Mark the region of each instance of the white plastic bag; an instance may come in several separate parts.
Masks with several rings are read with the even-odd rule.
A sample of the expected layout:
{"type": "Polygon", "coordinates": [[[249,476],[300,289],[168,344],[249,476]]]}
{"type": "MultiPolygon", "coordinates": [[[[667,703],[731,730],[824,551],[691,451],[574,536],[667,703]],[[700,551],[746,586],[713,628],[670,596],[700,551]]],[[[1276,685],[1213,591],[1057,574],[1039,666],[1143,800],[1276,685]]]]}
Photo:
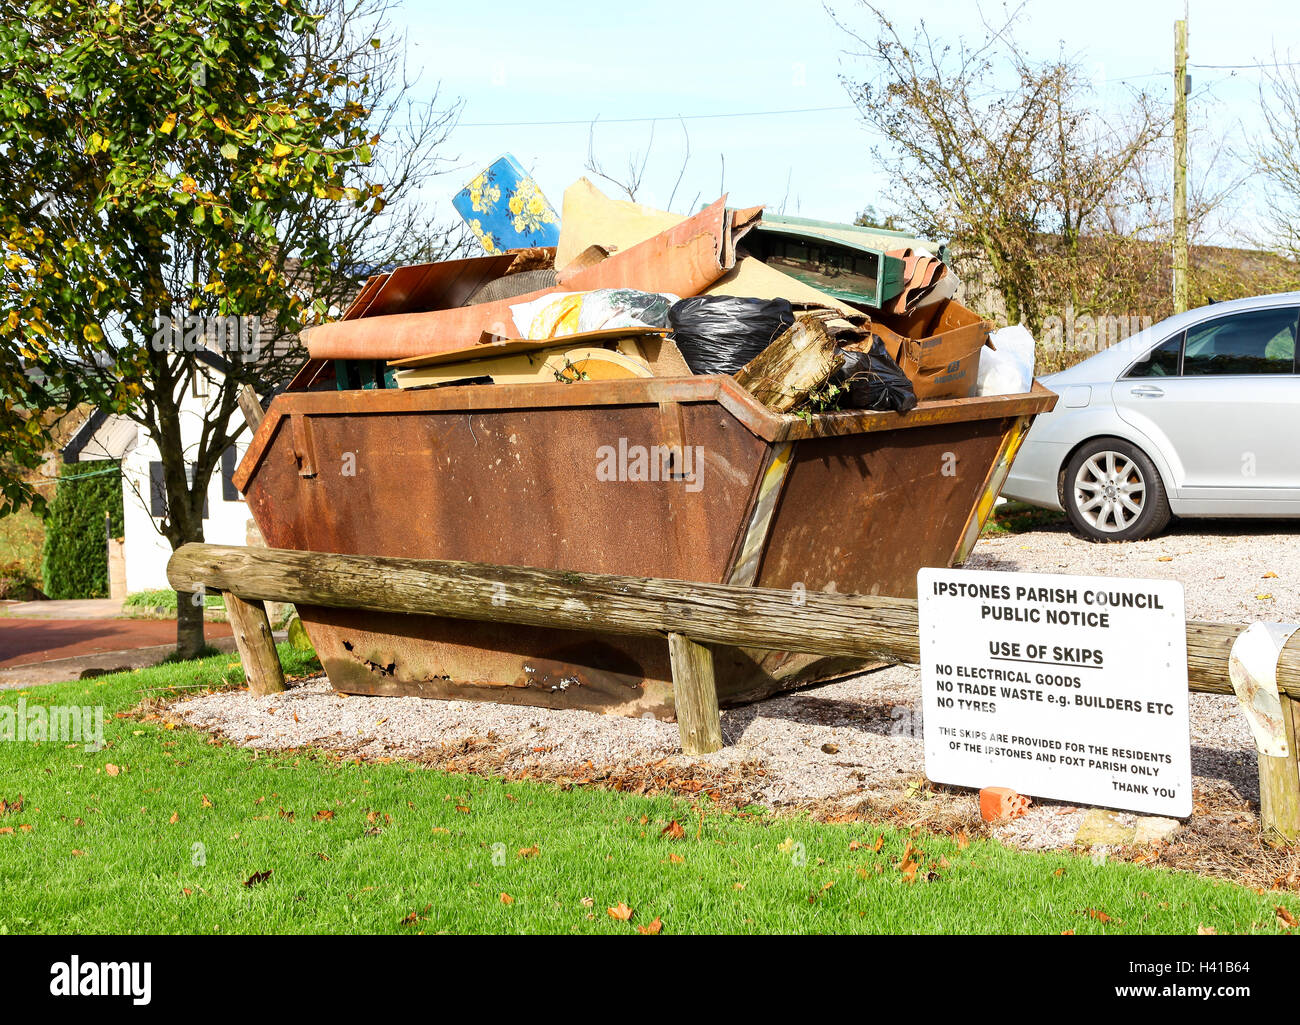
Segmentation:
{"type": "Polygon", "coordinates": [[[522,338],[533,339],[556,338],[593,331],[629,327],[667,327],[667,309],[679,300],[675,295],[643,292],[632,289],[600,289],[587,292],[560,292],[548,294],[526,303],[514,304],[509,309],[522,338]]]}
{"type": "Polygon", "coordinates": [[[1021,394],[1030,390],[1034,376],[1035,358],[1035,342],[1028,330],[1022,325],[1014,325],[993,332],[991,339],[996,349],[982,351],[975,395],[1021,394]]]}

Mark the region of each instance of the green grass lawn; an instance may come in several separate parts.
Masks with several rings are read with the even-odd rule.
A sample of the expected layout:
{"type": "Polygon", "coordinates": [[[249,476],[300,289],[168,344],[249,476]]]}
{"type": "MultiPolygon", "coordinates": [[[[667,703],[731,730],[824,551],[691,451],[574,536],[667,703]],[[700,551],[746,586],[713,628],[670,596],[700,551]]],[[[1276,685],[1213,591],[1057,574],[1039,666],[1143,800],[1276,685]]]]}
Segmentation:
{"type": "MultiPolygon", "coordinates": [[[[319,751],[272,755],[210,742],[208,734],[115,714],[170,685],[216,687],[241,675],[231,655],[19,692],[0,692],[0,704],[103,704],[108,717],[103,752],[61,743],[0,742],[0,798],[23,805],[0,816],[0,862],[0,933],[535,932],[629,934],[659,919],[664,933],[713,932],[1195,933],[1200,925],[1226,932],[1279,932],[1278,903],[1300,914],[1298,899],[1129,864],[1095,865],[1087,858],[1014,852],[989,841],[907,835],[883,826],[818,824],[806,818],[719,809],[685,797],[636,797],[590,788],[572,789],[447,774],[407,762],[357,764],[319,751]],[[921,849],[912,883],[900,868],[910,843],[921,849]],[[617,920],[606,911],[622,904],[634,911],[630,921],[617,920]]],[[[304,671],[304,656],[282,644],[287,672],[304,671]]]]}
{"type": "Polygon", "coordinates": [[[1017,534],[1040,529],[1048,529],[1059,526],[1067,526],[1068,520],[1064,513],[1013,502],[1005,506],[996,507],[986,523],[983,531],[984,535],[1007,534],[1017,534]]]}
{"type": "MultiPolygon", "coordinates": [[[[161,590],[148,590],[130,593],[123,601],[124,608],[138,608],[151,609],[160,608],[172,610],[177,610],[177,594],[174,590],[163,589],[161,590]]],[[[224,599],[220,593],[204,595],[204,605],[208,608],[224,608],[224,599]]]]}

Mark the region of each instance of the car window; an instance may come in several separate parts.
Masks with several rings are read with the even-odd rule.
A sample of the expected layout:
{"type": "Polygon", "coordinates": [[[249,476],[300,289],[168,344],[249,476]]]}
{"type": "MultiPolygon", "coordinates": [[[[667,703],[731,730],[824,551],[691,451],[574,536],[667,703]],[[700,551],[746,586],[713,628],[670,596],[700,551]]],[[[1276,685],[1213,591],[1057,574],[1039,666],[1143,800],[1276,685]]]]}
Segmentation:
{"type": "Polygon", "coordinates": [[[1125,376],[1131,378],[1177,376],[1180,371],[1180,359],[1184,334],[1180,332],[1149,351],[1145,356],[1132,366],[1125,376]]]}
{"type": "Polygon", "coordinates": [[[1295,374],[1297,308],[1280,308],[1239,313],[1188,328],[1181,370],[1184,376],[1282,374],[1295,374]]]}

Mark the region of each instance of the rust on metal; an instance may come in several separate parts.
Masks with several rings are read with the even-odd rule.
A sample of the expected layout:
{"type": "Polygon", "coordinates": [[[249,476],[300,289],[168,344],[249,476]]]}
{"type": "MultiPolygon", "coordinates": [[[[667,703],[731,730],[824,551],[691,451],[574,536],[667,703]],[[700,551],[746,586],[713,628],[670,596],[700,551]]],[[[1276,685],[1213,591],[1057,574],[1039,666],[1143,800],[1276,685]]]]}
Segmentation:
{"type": "MultiPolygon", "coordinates": [[[[525,385],[483,385],[433,389],[286,393],[275,397],[234,478],[270,547],[349,554],[457,560],[783,588],[911,596],[921,565],[948,565],[1017,424],[1054,404],[1056,396],[1039,386],[1024,395],[923,402],[908,414],[863,412],[794,417],[772,414],[727,376],[525,385]],[[637,473],[637,451],[701,452],[694,474],[672,459],[662,475],[637,473]]],[[[674,714],[668,645],[660,639],[304,606],[298,610],[335,687],[345,692],[471,698],[672,718],[674,714]]],[[[718,700],[731,704],[863,668],[862,661],[714,646],[718,700]]]]}
{"type": "Polygon", "coordinates": [[[318,359],[392,359],[429,354],[463,346],[466,338],[476,339],[484,332],[516,338],[520,333],[512,320],[511,307],[560,291],[581,291],[613,287],[633,287],[646,291],[685,296],[697,294],[729,271],[736,263],[736,243],[755,223],[762,208],[735,211],[725,207],[725,197],[663,232],[591,266],[565,270],[556,286],[501,300],[464,307],[370,315],[387,284],[361,318],[310,327],[303,336],[311,357],[318,359]]]}
{"type": "Polygon", "coordinates": [[[399,267],[387,274],[357,316],[365,318],[403,313],[416,313],[460,307],[480,286],[505,275],[518,258],[514,252],[496,255],[399,267]]]}

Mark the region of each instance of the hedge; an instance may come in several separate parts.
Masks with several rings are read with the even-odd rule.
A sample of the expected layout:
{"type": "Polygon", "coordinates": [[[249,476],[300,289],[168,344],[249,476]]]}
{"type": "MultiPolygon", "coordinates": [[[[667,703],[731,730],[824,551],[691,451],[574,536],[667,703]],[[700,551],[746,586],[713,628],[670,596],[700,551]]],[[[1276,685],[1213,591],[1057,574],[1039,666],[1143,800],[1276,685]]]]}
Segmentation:
{"type": "Polygon", "coordinates": [[[106,512],[110,517],[112,537],[123,535],[123,498],[120,464],[111,460],[64,464],[56,492],[45,519],[46,531],[42,567],[45,594],[52,599],[100,598],[108,595],[109,588],[105,525],[106,512]]]}

